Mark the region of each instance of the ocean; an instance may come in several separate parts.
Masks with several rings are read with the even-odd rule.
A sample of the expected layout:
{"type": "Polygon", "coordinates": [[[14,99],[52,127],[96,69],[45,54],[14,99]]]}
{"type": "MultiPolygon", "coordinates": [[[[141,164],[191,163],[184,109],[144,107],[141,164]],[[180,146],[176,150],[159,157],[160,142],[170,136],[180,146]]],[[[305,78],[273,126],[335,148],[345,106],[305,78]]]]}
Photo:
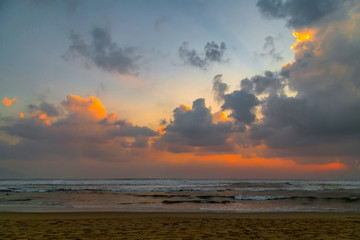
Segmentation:
{"type": "Polygon", "coordinates": [[[354,181],[311,181],[305,180],[301,181],[285,180],[200,180],[178,179],[117,179],[115,180],[0,180],[0,212],[80,212],[93,211],[106,212],[110,211],[127,212],[360,212],[360,180],[354,181]]]}

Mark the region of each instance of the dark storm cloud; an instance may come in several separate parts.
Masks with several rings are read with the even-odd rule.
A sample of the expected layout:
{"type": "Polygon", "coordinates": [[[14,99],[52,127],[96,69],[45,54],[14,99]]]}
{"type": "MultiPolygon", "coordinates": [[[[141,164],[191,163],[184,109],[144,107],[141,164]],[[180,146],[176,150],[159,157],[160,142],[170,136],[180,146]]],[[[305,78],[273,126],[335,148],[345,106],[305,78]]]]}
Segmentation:
{"type": "Polygon", "coordinates": [[[299,28],[310,26],[315,23],[319,20],[328,15],[334,12],[340,5],[344,3],[343,1],[333,0],[258,0],[257,4],[256,4],[262,14],[270,18],[282,18],[286,19],[288,27],[299,28]]]}
{"type": "Polygon", "coordinates": [[[90,44],[88,44],[77,34],[73,32],[69,35],[72,43],[63,58],[67,60],[73,58],[77,56],[81,56],[89,60],[94,64],[100,68],[106,71],[113,72],[117,72],[120,74],[129,74],[133,75],[135,70],[137,69],[136,60],[140,57],[135,54],[135,48],[131,47],[118,47],[116,43],[112,41],[111,35],[106,29],[97,27],[91,31],[91,35],[92,39],[90,44]]]}
{"type": "Polygon", "coordinates": [[[202,69],[206,69],[210,64],[215,62],[219,63],[223,63],[228,61],[228,59],[224,59],[224,54],[226,50],[226,46],[224,42],[222,42],[218,44],[213,41],[210,42],[207,42],[202,53],[197,53],[199,52],[194,49],[189,50],[189,43],[187,42],[183,42],[183,43],[179,48],[178,53],[179,51],[179,57],[186,63],[195,67],[198,67],[202,69]]]}
{"type": "Polygon", "coordinates": [[[179,152],[185,150],[186,146],[197,147],[203,147],[220,145],[224,145],[232,130],[232,122],[222,122],[214,123],[212,113],[211,115],[210,109],[205,106],[205,99],[198,99],[193,102],[192,109],[188,110],[179,107],[174,110],[174,119],[164,130],[167,132],[162,136],[162,140],[170,144],[169,151],[179,152]],[[170,147],[176,147],[176,150],[170,147]],[[181,150],[178,148],[184,148],[181,150]]]}
{"type": "Polygon", "coordinates": [[[228,85],[222,81],[222,75],[220,74],[218,75],[216,75],[213,80],[213,88],[214,96],[217,101],[221,101],[223,98],[225,94],[225,93],[228,89],[228,85]]]}

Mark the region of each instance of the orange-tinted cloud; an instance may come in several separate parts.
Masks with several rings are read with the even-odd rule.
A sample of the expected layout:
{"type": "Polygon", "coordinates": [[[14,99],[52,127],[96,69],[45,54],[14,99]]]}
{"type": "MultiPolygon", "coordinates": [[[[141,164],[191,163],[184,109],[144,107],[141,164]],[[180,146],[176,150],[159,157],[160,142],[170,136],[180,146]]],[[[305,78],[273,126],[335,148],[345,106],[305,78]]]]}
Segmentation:
{"type": "Polygon", "coordinates": [[[293,33],[293,34],[296,38],[295,42],[294,42],[292,47],[291,45],[291,49],[293,49],[293,50],[302,43],[306,41],[310,41],[315,34],[317,32],[313,29],[303,29],[303,30],[298,32],[294,30],[293,33]]]}
{"type": "Polygon", "coordinates": [[[224,111],[220,111],[213,114],[213,120],[212,118],[214,124],[221,122],[233,121],[232,120],[230,117],[229,119],[227,115],[224,111]]]}
{"type": "Polygon", "coordinates": [[[167,127],[161,127],[156,131],[161,135],[162,135],[166,133],[166,132],[165,128],[167,127]]]}
{"type": "Polygon", "coordinates": [[[183,112],[185,112],[191,110],[191,107],[188,106],[184,104],[180,104],[179,107],[179,109],[183,112]]]}
{"type": "Polygon", "coordinates": [[[88,117],[98,119],[102,119],[106,117],[107,117],[107,113],[101,102],[98,98],[91,96],[88,97],[90,98],[83,98],[76,95],[68,95],[66,100],[62,102],[62,105],[66,108],[69,113],[88,117]]]}
{"type": "Polygon", "coordinates": [[[78,96],[70,95],[62,102],[62,108],[57,105],[51,105],[59,111],[52,115],[49,107],[40,107],[33,105],[31,114],[24,115],[20,112],[20,117],[26,120],[16,120],[19,124],[8,126],[4,128],[7,133],[20,139],[19,143],[6,150],[8,156],[20,156],[22,160],[31,156],[35,159],[46,159],[50,156],[56,159],[73,159],[74,162],[86,164],[90,161],[109,166],[118,164],[122,164],[126,167],[131,166],[144,172],[151,166],[151,170],[159,174],[154,176],[160,177],[167,173],[167,169],[182,169],[175,172],[178,177],[195,177],[199,174],[203,177],[219,176],[224,177],[269,177],[298,176],[296,177],[346,173],[349,167],[342,162],[314,161],[301,164],[299,160],[294,160],[290,157],[274,157],[263,153],[270,148],[265,144],[244,146],[237,143],[245,144],[240,137],[246,133],[240,132],[233,133],[231,127],[234,123],[227,118],[226,113],[221,111],[211,115],[211,109],[206,107],[203,99],[196,100],[191,108],[185,105],[180,105],[172,123],[155,131],[146,127],[137,126],[128,120],[120,120],[116,113],[108,114],[100,100],[94,97],[83,98],[78,96]],[[193,134],[193,130],[204,129],[200,133],[201,138],[193,134]],[[166,148],[156,148],[156,144],[165,144],[166,148]],[[163,172],[156,167],[164,168],[163,172]],[[159,139],[164,141],[157,143],[159,139]],[[189,131],[191,135],[186,135],[189,131]],[[218,141],[222,136],[222,140],[218,141]]]}
{"type": "Polygon", "coordinates": [[[7,98],[9,97],[4,97],[3,101],[2,101],[5,106],[10,107],[11,106],[13,102],[17,100],[17,98],[15,97],[12,99],[7,98]]]}
{"type": "Polygon", "coordinates": [[[19,115],[20,118],[24,118],[24,115],[21,111],[19,115]]]}
{"type": "Polygon", "coordinates": [[[285,66],[285,68],[290,66],[293,65],[293,62],[290,62],[283,65],[284,68],[285,66]]]}
{"type": "MultiPolygon", "coordinates": [[[[51,122],[56,119],[56,118],[52,116],[48,116],[47,114],[40,110],[36,110],[32,112],[33,115],[35,119],[36,119],[40,122],[47,125],[51,125],[51,122]]],[[[21,117],[21,113],[20,116],[21,119],[22,118],[25,116],[22,115],[22,117],[21,117]]]]}

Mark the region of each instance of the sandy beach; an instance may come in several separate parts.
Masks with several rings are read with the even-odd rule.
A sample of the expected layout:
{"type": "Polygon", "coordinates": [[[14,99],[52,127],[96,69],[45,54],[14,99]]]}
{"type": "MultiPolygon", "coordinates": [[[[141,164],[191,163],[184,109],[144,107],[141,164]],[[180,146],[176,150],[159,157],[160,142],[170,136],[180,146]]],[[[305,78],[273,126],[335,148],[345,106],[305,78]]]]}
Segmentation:
{"type": "Polygon", "coordinates": [[[0,239],[360,239],[360,213],[135,213],[116,213],[84,212],[82,213],[0,213],[0,239]]]}

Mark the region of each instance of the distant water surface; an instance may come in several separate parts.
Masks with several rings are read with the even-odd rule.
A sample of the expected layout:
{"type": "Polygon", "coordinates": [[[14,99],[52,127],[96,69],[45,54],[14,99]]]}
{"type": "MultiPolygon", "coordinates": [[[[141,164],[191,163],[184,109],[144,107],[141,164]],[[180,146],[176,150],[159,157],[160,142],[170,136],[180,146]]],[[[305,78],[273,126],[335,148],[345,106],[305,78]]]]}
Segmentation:
{"type": "Polygon", "coordinates": [[[310,211],[321,212],[360,212],[360,181],[313,181],[237,180],[202,180],[146,179],[122,179],[118,180],[0,180],[0,212],[8,211],[23,212],[43,212],[54,211],[58,212],[67,211],[141,211],[166,212],[170,211],[183,212],[201,211],[214,212],[306,212],[310,211]]]}

